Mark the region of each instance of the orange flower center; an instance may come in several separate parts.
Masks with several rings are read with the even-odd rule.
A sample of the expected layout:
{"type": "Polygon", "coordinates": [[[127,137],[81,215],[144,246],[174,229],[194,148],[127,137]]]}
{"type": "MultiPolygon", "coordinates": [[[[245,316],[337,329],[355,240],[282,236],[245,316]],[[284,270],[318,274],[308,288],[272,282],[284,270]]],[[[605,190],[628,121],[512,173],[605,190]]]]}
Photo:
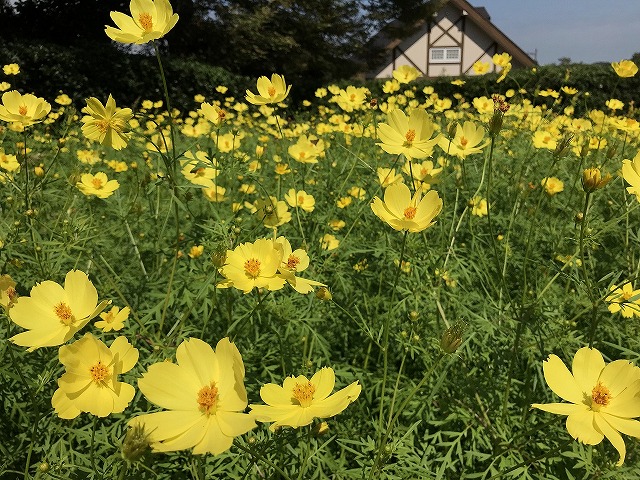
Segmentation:
{"type": "Polygon", "coordinates": [[[15,301],[18,296],[18,294],[14,287],[8,287],[6,291],[7,297],[8,295],[9,301],[10,303],[15,301]]]}
{"type": "Polygon", "coordinates": [[[274,97],[276,93],[276,91],[275,87],[272,86],[268,88],[268,93],[270,97],[274,97]]]}
{"type": "Polygon", "coordinates": [[[138,18],[139,22],[139,24],[145,32],[149,32],[152,31],[153,27],[153,20],[151,14],[147,13],[140,13],[138,18]]]}
{"type": "Polygon", "coordinates": [[[95,189],[101,189],[103,186],[103,181],[99,178],[94,177],[92,180],[92,184],[95,189]]]}
{"type": "Polygon", "coordinates": [[[204,176],[205,172],[206,172],[204,167],[199,167],[201,168],[197,168],[194,173],[195,173],[195,175],[199,177],[204,176]]]}
{"type": "Polygon", "coordinates": [[[106,380],[109,376],[109,370],[106,365],[105,365],[100,361],[90,368],[90,375],[92,379],[96,384],[100,384],[106,380]]]}
{"type": "Polygon", "coordinates": [[[410,220],[414,218],[416,214],[417,210],[416,207],[410,206],[406,208],[403,213],[405,218],[410,220]]]}
{"type": "Polygon", "coordinates": [[[26,105],[21,105],[18,110],[19,114],[23,116],[26,116],[28,110],[26,105]]]}
{"type": "Polygon", "coordinates": [[[101,134],[105,134],[110,126],[110,124],[108,120],[100,120],[96,122],[96,125],[99,130],[101,134]]]}
{"type": "Polygon", "coordinates": [[[633,291],[627,291],[623,289],[622,292],[622,296],[624,300],[624,301],[628,301],[633,295],[633,291]]]}
{"type": "Polygon", "coordinates": [[[316,388],[310,381],[302,383],[296,383],[292,391],[293,397],[302,407],[307,407],[311,405],[316,388]]]}
{"type": "Polygon", "coordinates": [[[290,269],[295,269],[300,262],[300,259],[292,254],[291,254],[288,259],[287,262],[287,267],[290,269]]]}
{"type": "Polygon", "coordinates": [[[65,302],[61,302],[54,307],[54,311],[56,315],[64,325],[69,325],[71,324],[76,320],[69,306],[65,302]]]}
{"type": "Polygon", "coordinates": [[[408,130],[405,136],[406,140],[406,145],[407,143],[409,147],[415,139],[416,135],[416,133],[414,129],[409,129],[411,130],[408,130]]]}
{"type": "Polygon", "coordinates": [[[543,143],[549,143],[551,141],[551,137],[549,136],[545,136],[543,139],[543,143]]]}
{"type": "Polygon", "coordinates": [[[208,415],[214,413],[217,405],[218,397],[218,390],[214,381],[209,386],[205,386],[200,389],[197,395],[197,402],[199,406],[201,411],[208,415]]]}
{"type": "Polygon", "coordinates": [[[260,261],[254,258],[251,258],[244,263],[244,269],[247,275],[252,278],[257,278],[260,273],[260,268],[261,264],[260,261]]]}
{"type": "Polygon", "coordinates": [[[603,385],[599,381],[598,384],[593,388],[592,393],[592,402],[600,406],[605,406],[609,404],[611,398],[611,394],[608,388],[603,385]]]}
{"type": "Polygon", "coordinates": [[[302,159],[304,159],[306,155],[306,152],[303,151],[299,153],[299,157],[302,159]]]}
{"type": "Polygon", "coordinates": [[[299,195],[297,198],[298,202],[298,204],[303,204],[305,200],[305,197],[303,195],[299,195]]]}
{"type": "Polygon", "coordinates": [[[460,139],[460,144],[462,148],[465,148],[468,143],[468,139],[466,139],[463,135],[460,139]]]}

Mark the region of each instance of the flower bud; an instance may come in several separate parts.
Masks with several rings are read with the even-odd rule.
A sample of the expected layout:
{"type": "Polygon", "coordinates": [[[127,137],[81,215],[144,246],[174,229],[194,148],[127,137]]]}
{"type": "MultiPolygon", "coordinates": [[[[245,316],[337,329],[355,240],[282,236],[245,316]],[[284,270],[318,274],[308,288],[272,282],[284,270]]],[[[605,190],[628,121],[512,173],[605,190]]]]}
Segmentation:
{"type": "Polygon", "coordinates": [[[603,177],[599,168],[588,168],[583,171],[582,182],[583,190],[588,193],[591,193],[595,191],[604,187],[608,183],[612,180],[611,174],[607,174],[603,177]]]}
{"type": "Polygon", "coordinates": [[[328,288],[323,286],[316,291],[316,298],[317,298],[324,301],[331,301],[332,299],[332,295],[328,288]]]}
{"type": "Polygon", "coordinates": [[[440,345],[443,351],[448,354],[454,353],[459,347],[462,343],[462,339],[466,325],[463,321],[459,321],[445,331],[441,339],[440,345]]]}
{"type": "Polygon", "coordinates": [[[312,431],[312,435],[316,437],[322,436],[327,434],[329,431],[329,427],[327,422],[323,421],[314,426],[314,427],[312,431]]]}
{"type": "Polygon", "coordinates": [[[144,425],[137,425],[130,428],[127,433],[121,448],[121,454],[123,459],[132,462],[138,461],[145,453],[149,447],[149,435],[145,430],[144,425]]]}
{"type": "Polygon", "coordinates": [[[574,136],[573,134],[565,134],[562,138],[557,144],[556,148],[553,154],[553,156],[557,158],[561,158],[566,155],[568,151],[574,136]]]}
{"type": "Polygon", "coordinates": [[[211,256],[212,262],[217,268],[221,268],[225,264],[226,260],[227,250],[221,243],[215,250],[211,256]]]}

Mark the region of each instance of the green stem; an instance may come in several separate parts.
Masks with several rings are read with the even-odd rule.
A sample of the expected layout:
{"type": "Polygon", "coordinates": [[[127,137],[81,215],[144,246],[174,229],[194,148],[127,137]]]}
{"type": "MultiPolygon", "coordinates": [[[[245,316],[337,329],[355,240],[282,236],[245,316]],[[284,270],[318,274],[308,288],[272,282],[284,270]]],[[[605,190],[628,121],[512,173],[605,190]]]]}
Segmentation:
{"type": "Polygon", "coordinates": [[[291,478],[277,465],[266,458],[262,455],[244,446],[238,441],[234,440],[233,444],[239,449],[250,455],[255,458],[277,471],[284,480],[291,480],[291,478]]]}
{"type": "Polygon", "coordinates": [[[96,471],[95,464],[95,436],[97,425],[97,423],[98,417],[94,416],[93,418],[91,434],[90,445],[90,458],[91,468],[94,473],[96,471]]]}
{"type": "Polygon", "coordinates": [[[396,295],[396,288],[401,270],[406,244],[408,234],[408,230],[404,230],[399,263],[397,268],[392,286],[392,295],[388,312],[383,324],[383,340],[382,344],[383,350],[383,377],[380,402],[378,426],[381,434],[383,429],[384,407],[384,403],[386,384],[388,376],[388,362],[389,340],[389,333],[391,316],[393,311],[393,307],[396,295]]]}
{"type": "Polygon", "coordinates": [[[164,93],[168,116],[170,128],[170,132],[172,145],[172,163],[173,173],[175,173],[176,152],[175,149],[175,137],[174,126],[167,84],[159,50],[156,42],[152,41],[158,63],[163,86],[164,93]]]}

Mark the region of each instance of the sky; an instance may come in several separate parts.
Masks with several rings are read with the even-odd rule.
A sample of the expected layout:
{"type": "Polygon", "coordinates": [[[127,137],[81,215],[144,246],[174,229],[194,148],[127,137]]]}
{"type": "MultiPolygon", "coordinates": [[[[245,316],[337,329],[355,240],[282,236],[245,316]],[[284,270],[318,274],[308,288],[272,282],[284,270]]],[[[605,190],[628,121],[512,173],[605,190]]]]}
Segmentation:
{"type": "Polygon", "coordinates": [[[640,0],[469,0],[474,7],[484,6],[488,10],[493,24],[497,27],[522,49],[532,55],[537,48],[537,60],[540,65],[555,63],[562,57],[568,57],[574,62],[592,63],[617,61],[630,58],[635,52],[640,52],[640,0]]]}

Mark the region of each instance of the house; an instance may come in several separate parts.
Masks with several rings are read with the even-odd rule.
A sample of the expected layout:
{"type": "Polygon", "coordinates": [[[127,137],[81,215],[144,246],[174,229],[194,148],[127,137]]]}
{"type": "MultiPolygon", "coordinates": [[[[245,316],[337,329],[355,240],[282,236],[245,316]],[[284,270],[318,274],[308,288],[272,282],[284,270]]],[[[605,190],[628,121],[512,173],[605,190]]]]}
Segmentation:
{"type": "Polygon", "coordinates": [[[399,29],[398,21],[390,23],[375,36],[370,43],[373,49],[381,53],[379,57],[380,63],[366,74],[366,78],[390,78],[393,70],[403,65],[412,65],[426,77],[469,75],[474,75],[472,67],[475,62],[480,61],[489,62],[494,70],[491,59],[494,54],[506,52],[512,56],[513,68],[532,67],[538,63],[518,46],[493,24],[487,11],[482,7],[474,7],[466,0],[448,0],[431,19],[420,19],[408,28],[405,24],[399,29]],[[404,38],[398,38],[393,32],[398,30],[411,32],[404,38]]]}

